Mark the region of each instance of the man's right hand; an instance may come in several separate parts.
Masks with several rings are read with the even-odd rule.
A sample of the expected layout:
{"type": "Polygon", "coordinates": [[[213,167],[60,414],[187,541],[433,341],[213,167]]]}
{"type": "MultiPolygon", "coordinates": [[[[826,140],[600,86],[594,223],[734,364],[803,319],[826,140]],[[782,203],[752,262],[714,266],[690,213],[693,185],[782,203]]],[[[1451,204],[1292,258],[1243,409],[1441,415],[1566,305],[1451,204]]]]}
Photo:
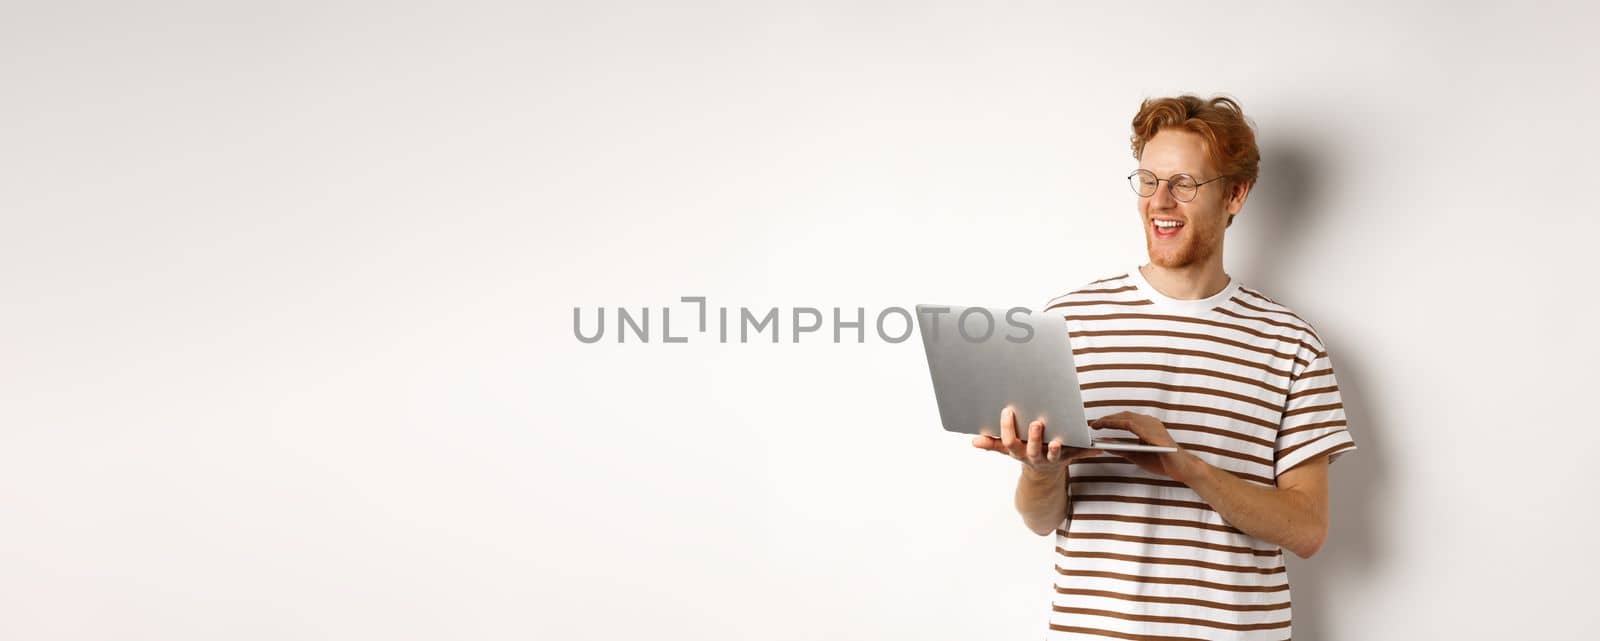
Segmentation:
{"type": "Polygon", "coordinates": [[[1051,477],[1059,475],[1067,464],[1077,459],[1100,454],[1100,450],[1063,446],[1059,438],[1051,440],[1047,445],[1043,443],[1044,421],[1034,420],[1028,427],[1028,437],[1026,441],[1019,438],[1015,411],[1009,406],[1002,409],[1000,414],[1001,438],[997,439],[983,434],[974,437],[972,441],[974,447],[1007,455],[1023,463],[1024,473],[1038,477],[1051,477]]]}

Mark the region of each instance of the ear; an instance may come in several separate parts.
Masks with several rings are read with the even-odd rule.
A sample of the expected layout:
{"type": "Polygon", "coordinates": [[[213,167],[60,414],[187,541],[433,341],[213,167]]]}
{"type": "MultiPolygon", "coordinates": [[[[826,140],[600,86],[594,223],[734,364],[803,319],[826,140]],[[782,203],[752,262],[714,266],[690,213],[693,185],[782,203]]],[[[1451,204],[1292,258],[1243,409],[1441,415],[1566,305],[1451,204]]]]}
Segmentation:
{"type": "Polygon", "coordinates": [[[1237,214],[1242,208],[1247,198],[1249,193],[1253,187],[1253,183],[1241,183],[1237,184],[1230,184],[1230,188],[1224,204],[1226,211],[1230,214],[1237,214]]]}

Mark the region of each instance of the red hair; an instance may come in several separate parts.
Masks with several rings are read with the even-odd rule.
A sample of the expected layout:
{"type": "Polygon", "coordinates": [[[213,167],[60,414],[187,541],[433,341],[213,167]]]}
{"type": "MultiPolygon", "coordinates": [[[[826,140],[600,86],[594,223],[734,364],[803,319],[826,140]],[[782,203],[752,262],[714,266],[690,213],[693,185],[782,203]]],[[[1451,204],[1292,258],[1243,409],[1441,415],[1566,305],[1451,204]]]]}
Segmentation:
{"type": "MultiPolygon", "coordinates": [[[[1131,147],[1135,159],[1140,159],[1146,143],[1162,129],[1173,128],[1186,130],[1201,136],[1213,166],[1226,178],[1220,182],[1229,194],[1236,185],[1253,185],[1258,177],[1260,155],[1252,123],[1246,118],[1236,100],[1221,95],[1208,100],[1187,94],[1176,97],[1143,99],[1137,114],[1132,121],[1131,147]]],[[[1204,181],[1211,177],[1196,177],[1204,181]]]]}

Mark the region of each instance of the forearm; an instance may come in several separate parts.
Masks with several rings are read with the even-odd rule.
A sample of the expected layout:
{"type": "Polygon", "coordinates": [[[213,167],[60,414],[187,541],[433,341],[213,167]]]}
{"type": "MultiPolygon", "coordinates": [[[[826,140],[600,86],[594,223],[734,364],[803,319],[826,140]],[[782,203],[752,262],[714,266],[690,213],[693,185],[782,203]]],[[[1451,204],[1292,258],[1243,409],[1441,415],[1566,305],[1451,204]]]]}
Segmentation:
{"type": "Polygon", "coordinates": [[[1030,531],[1041,536],[1049,534],[1055,530],[1067,515],[1067,496],[1066,487],[1069,479],[1067,466],[1063,465],[1055,472],[1042,474],[1034,472],[1024,465],[1018,481],[1015,498],[1016,507],[1030,531]]]}
{"type": "Polygon", "coordinates": [[[1270,488],[1252,483],[1205,462],[1187,451],[1181,450],[1177,453],[1164,455],[1169,469],[1177,473],[1174,477],[1189,486],[1229,524],[1258,539],[1282,546],[1302,558],[1308,558],[1319,549],[1326,536],[1327,516],[1321,507],[1322,503],[1305,493],[1294,489],[1270,488]]]}

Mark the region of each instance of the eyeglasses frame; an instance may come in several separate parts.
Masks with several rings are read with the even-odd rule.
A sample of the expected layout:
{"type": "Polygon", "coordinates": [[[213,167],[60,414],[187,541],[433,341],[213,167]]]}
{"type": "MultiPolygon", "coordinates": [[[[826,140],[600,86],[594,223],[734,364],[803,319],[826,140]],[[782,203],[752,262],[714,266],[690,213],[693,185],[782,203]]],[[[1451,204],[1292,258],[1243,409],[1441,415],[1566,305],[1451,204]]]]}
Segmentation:
{"type": "Polygon", "coordinates": [[[1156,190],[1160,190],[1160,182],[1167,181],[1169,194],[1179,202],[1191,202],[1198,194],[1199,188],[1209,183],[1229,177],[1230,175],[1221,175],[1205,181],[1199,181],[1190,174],[1183,172],[1178,173],[1163,179],[1155,176],[1154,172],[1140,168],[1133,171],[1126,178],[1129,182],[1131,188],[1142,198],[1152,197],[1156,194],[1154,190],[1148,197],[1142,194],[1132,182],[1133,177],[1141,173],[1146,173],[1153,177],[1157,183],[1156,190]],[[1195,194],[1188,199],[1180,199],[1173,189],[1173,179],[1181,176],[1196,181],[1195,194]]]}

